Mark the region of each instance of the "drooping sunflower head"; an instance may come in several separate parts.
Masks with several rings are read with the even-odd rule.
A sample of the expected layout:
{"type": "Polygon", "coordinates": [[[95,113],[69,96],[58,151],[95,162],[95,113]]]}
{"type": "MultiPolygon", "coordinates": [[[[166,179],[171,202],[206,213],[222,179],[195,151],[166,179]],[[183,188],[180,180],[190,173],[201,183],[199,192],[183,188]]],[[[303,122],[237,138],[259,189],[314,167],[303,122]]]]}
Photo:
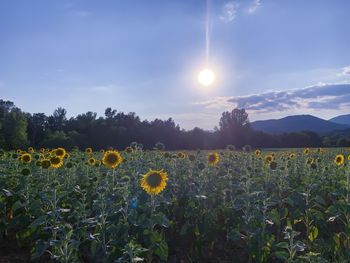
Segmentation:
{"type": "Polygon", "coordinates": [[[305,148],[304,151],[303,151],[305,155],[308,155],[310,153],[310,149],[309,148],[305,148]]]}
{"type": "Polygon", "coordinates": [[[185,153],[181,152],[180,151],[177,155],[177,157],[181,159],[185,159],[186,157],[185,153]]]}
{"type": "Polygon", "coordinates": [[[56,169],[60,168],[63,164],[63,158],[61,158],[57,156],[52,156],[50,159],[51,167],[55,169],[56,169]]]}
{"type": "Polygon", "coordinates": [[[66,153],[66,150],[65,149],[60,147],[60,148],[55,149],[54,152],[55,155],[62,158],[65,157],[66,153]]]}
{"type": "Polygon", "coordinates": [[[214,166],[218,164],[220,160],[220,157],[218,153],[216,152],[211,152],[213,153],[209,153],[208,156],[208,163],[209,165],[214,166]]]}
{"type": "Polygon", "coordinates": [[[261,155],[261,151],[257,149],[255,152],[256,157],[257,156],[260,156],[261,155]]]}
{"type": "Polygon", "coordinates": [[[92,166],[95,165],[96,161],[95,158],[91,157],[93,158],[89,158],[88,160],[88,164],[92,166]]]}
{"type": "Polygon", "coordinates": [[[85,151],[87,154],[91,154],[92,152],[92,148],[89,147],[85,149],[85,151]]]}
{"type": "Polygon", "coordinates": [[[32,161],[32,158],[31,154],[27,153],[25,153],[21,155],[20,158],[20,159],[23,163],[28,164],[32,161]]]}
{"type": "Polygon", "coordinates": [[[162,170],[149,170],[143,177],[140,184],[144,191],[151,195],[157,195],[165,189],[167,185],[168,176],[167,173],[162,170]]]}
{"type": "Polygon", "coordinates": [[[336,155],[336,156],[334,160],[335,164],[339,166],[343,164],[345,159],[344,155],[340,154],[336,155]]]}
{"type": "Polygon", "coordinates": [[[103,156],[102,161],[104,165],[110,168],[114,168],[118,166],[121,162],[122,164],[123,159],[119,152],[114,150],[110,150],[110,151],[105,152],[103,156]]]}

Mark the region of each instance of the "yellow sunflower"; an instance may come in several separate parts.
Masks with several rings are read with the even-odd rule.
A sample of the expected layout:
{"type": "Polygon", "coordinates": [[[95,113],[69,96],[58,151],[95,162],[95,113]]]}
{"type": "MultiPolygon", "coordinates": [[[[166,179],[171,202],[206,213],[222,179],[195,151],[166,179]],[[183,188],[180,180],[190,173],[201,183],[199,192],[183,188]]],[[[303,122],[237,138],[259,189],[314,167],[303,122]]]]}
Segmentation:
{"type": "Polygon", "coordinates": [[[348,159],[350,162],[350,156],[349,154],[348,159]]]}
{"type": "Polygon", "coordinates": [[[295,154],[293,153],[292,152],[289,156],[290,159],[294,159],[295,158],[295,154]]]}
{"type": "Polygon", "coordinates": [[[85,151],[87,154],[91,154],[93,152],[92,148],[89,147],[85,149],[85,151]]]}
{"type": "Polygon", "coordinates": [[[32,161],[32,158],[31,154],[27,153],[25,153],[21,155],[20,158],[20,159],[23,163],[28,164],[32,161]]]}
{"type": "Polygon", "coordinates": [[[88,160],[88,164],[92,166],[95,165],[96,161],[95,158],[91,157],[93,158],[89,158],[88,160]]]}
{"type": "Polygon", "coordinates": [[[178,158],[183,159],[185,159],[186,155],[184,154],[186,153],[180,152],[177,154],[178,158]]]}
{"type": "Polygon", "coordinates": [[[51,164],[50,160],[49,159],[45,159],[41,161],[41,167],[45,169],[46,169],[50,168],[51,164]]]}
{"type": "Polygon", "coordinates": [[[310,153],[310,149],[309,148],[305,148],[304,150],[304,154],[307,155],[310,153]]]}
{"type": "Polygon", "coordinates": [[[61,158],[65,157],[66,153],[66,150],[63,148],[58,148],[54,150],[54,154],[59,157],[61,158]]]}
{"type": "Polygon", "coordinates": [[[261,155],[261,151],[257,149],[255,152],[256,157],[257,156],[260,156],[261,155]]]}
{"type": "Polygon", "coordinates": [[[220,160],[220,157],[218,153],[214,152],[213,153],[209,153],[208,156],[208,164],[212,166],[214,166],[218,164],[220,160]]]}
{"type": "Polygon", "coordinates": [[[54,156],[50,158],[51,167],[55,169],[56,169],[60,168],[63,164],[63,158],[61,158],[58,156],[54,156]]]}
{"type": "Polygon", "coordinates": [[[110,168],[114,168],[118,166],[123,160],[123,159],[119,152],[114,150],[109,150],[111,151],[106,151],[103,156],[102,161],[104,165],[110,168]]]}
{"type": "Polygon", "coordinates": [[[265,156],[265,162],[269,164],[270,163],[274,160],[274,156],[272,155],[269,155],[265,156]]]}
{"type": "Polygon", "coordinates": [[[165,189],[167,185],[168,176],[167,173],[162,170],[153,170],[151,169],[145,174],[141,180],[140,184],[144,191],[151,195],[157,195],[165,189]]]}
{"type": "Polygon", "coordinates": [[[344,155],[340,154],[338,154],[335,158],[334,160],[335,164],[339,166],[343,164],[345,159],[344,155]]]}
{"type": "Polygon", "coordinates": [[[34,148],[33,147],[29,147],[28,150],[29,153],[34,153],[34,148]]]}

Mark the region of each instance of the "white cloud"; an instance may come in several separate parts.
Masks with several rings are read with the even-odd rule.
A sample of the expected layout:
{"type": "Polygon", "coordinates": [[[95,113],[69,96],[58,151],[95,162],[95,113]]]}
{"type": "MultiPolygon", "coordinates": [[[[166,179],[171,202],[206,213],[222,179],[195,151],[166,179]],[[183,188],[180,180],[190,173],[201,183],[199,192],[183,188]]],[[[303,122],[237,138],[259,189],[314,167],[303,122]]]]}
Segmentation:
{"type": "Polygon", "coordinates": [[[261,0],[254,0],[250,5],[247,10],[248,13],[251,14],[255,13],[261,5],[261,0]]]}
{"type": "Polygon", "coordinates": [[[337,75],[340,76],[350,76],[350,66],[347,66],[343,68],[341,73],[337,75]]]}
{"type": "Polygon", "coordinates": [[[279,112],[285,112],[305,110],[319,111],[336,110],[341,110],[350,109],[350,83],[323,84],[319,84],[299,89],[280,91],[271,91],[259,94],[235,97],[231,96],[227,97],[218,97],[210,100],[194,103],[198,105],[202,105],[207,109],[226,109],[230,107],[231,109],[236,107],[240,108],[244,108],[251,113],[256,114],[279,112]]]}
{"type": "Polygon", "coordinates": [[[220,19],[228,23],[229,22],[233,21],[236,17],[238,11],[239,5],[239,4],[233,1],[227,3],[223,6],[222,15],[221,13],[220,19]]]}

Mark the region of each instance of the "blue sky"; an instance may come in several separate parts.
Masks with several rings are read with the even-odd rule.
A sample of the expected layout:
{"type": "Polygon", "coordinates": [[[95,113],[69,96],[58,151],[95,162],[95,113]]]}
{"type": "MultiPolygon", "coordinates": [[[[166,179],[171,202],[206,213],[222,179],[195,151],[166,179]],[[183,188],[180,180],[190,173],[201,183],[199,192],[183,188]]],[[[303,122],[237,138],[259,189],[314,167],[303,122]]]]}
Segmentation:
{"type": "Polygon", "coordinates": [[[329,118],[339,114],[350,113],[350,44],[349,23],[350,1],[344,0],[250,0],[232,1],[210,0],[210,50],[209,65],[217,75],[217,81],[211,89],[204,89],[197,82],[197,74],[205,65],[205,45],[206,1],[202,0],[63,0],[58,1],[36,0],[0,0],[0,98],[14,101],[17,106],[28,112],[43,112],[50,115],[58,106],[66,107],[69,117],[92,110],[102,115],[107,106],[126,112],[135,112],[143,119],[166,118],[171,117],[184,128],[189,129],[198,126],[209,130],[218,124],[221,112],[237,107],[246,107],[251,120],[275,118],[293,114],[313,114],[320,117],[329,118]]]}

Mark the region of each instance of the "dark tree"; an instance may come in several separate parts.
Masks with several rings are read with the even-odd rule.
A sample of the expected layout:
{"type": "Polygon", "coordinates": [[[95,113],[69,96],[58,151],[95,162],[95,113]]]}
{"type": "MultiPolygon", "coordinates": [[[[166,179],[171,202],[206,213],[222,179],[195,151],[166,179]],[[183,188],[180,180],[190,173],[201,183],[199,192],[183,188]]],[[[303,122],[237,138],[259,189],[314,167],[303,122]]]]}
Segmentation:
{"type": "Polygon", "coordinates": [[[248,115],[244,109],[238,109],[236,108],[230,112],[226,112],[222,113],[222,116],[219,123],[219,130],[221,134],[224,146],[229,145],[227,144],[232,144],[238,147],[242,147],[243,145],[248,144],[247,140],[250,130],[250,126],[249,122],[248,115]]]}

